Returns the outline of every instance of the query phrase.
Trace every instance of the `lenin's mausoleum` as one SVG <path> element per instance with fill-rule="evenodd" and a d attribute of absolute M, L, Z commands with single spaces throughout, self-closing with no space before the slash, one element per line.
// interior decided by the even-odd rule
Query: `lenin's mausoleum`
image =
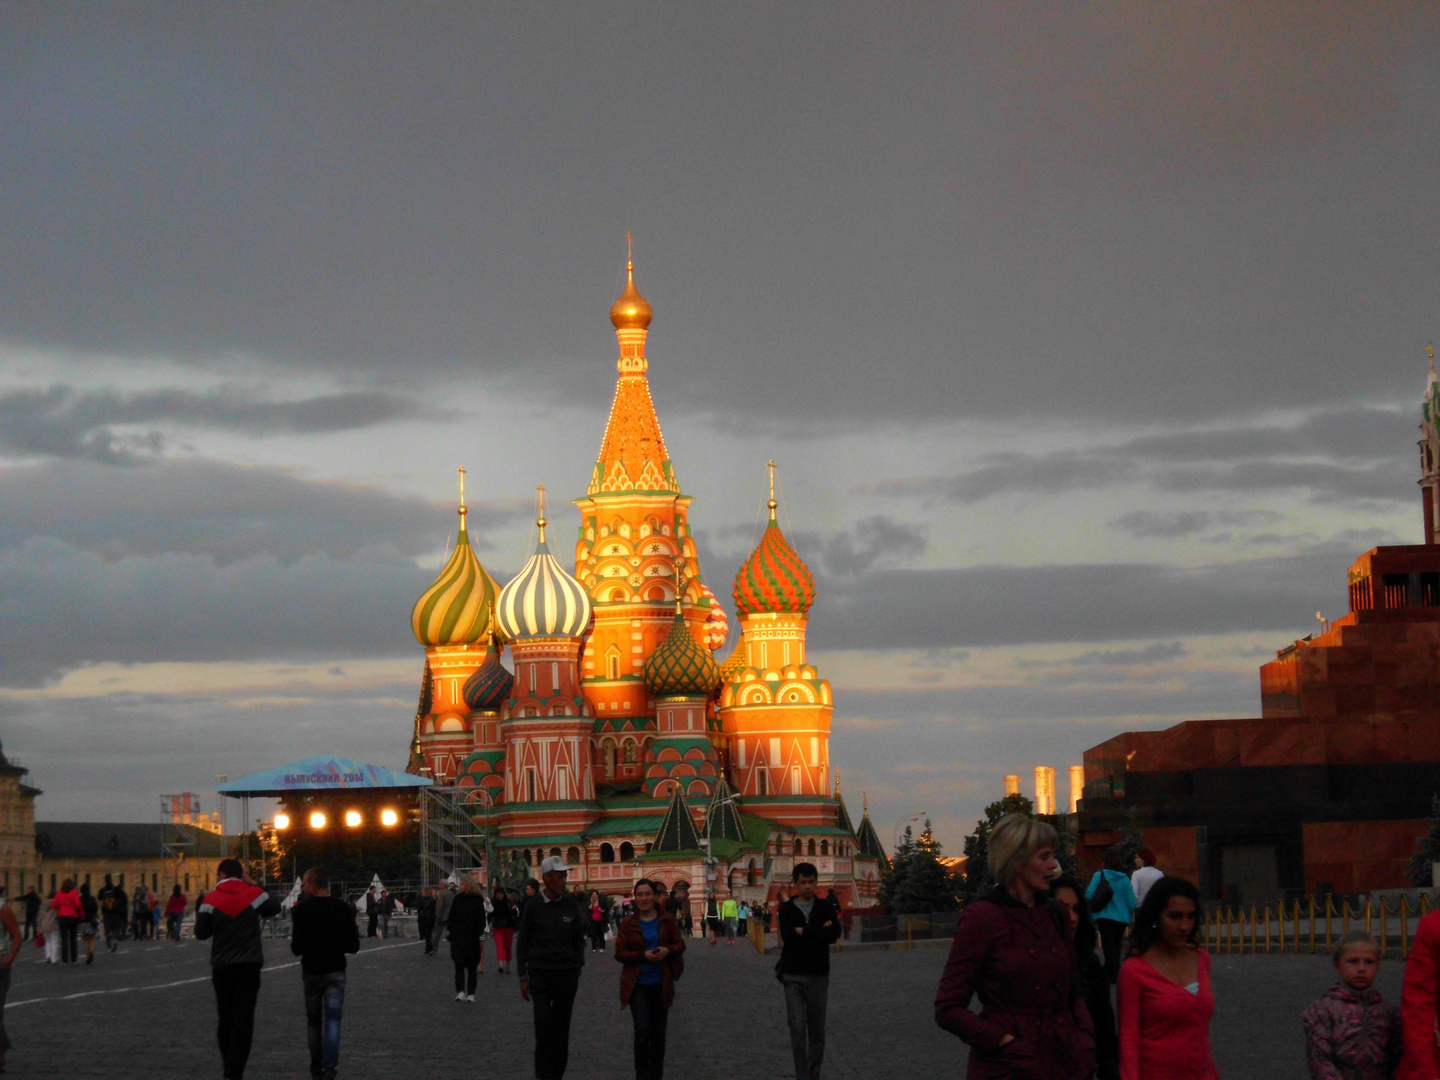
<path fill-rule="evenodd" d="M 1085 790 L 1078 814 L 1086 864 L 1098 865 L 1103 851 L 1129 822 L 1139 829 L 1164 869 L 1198 882 L 1204 897 L 1242 903 L 1291 895 L 1406 887 L 1406 869 L 1440 783 L 1440 536 L 1435 522 L 1440 501 L 1440 385 L 1432 361 L 1422 414 L 1421 459 L 1425 545 L 1377 547 L 1359 556 L 1348 572 L 1349 611 L 1324 631 L 1285 647 L 1261 669 L 1262 717 L 1192 721 L 1162 731 L 1124 733 L 1084 753 Z"/>

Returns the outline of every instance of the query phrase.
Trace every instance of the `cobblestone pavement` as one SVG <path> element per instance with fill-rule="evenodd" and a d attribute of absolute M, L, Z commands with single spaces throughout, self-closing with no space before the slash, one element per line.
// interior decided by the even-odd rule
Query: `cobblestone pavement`
<path fill-rule="evenodd" d="M 94 966 L 48 966 L 28 944 L 15 972 L 4 1021 L 16 1046 L 9 1056 L 9 1075 L 24 1077 L 220 1077 L 206 944 L 125 943 L 117 955 L 98 953 Z M 341 1076 L 355 1078 L 411 1077 L 419 1073 L 526 1079 L 532 1075 L 530 1013 L 513 978 L 497 975 L 490 942 L 475 1005 L 455 1003 L 449 959 L 427 959 L 417 942 L 367 941 L 352 962 L 343 1023 Z M 834 958 L 825 1076 L 838 1080 L 911 1076 L 918 1068 L 958 1077 L 964 1073 L 965 1047 L 933 1025 L 931 1002 L 946 954 L 941 950 L 848 953 Z M 746 945 L 711 947 L 701 941 L 691 948 L 670 1021 L 670 1075 L 691 1080 L 792 1076 L 781 994 L 773 975 L 773 957 L 762 958 Z M 1271 1080 L 1305 1075 L 1299 1014 L 1333 979 L 1328 957 L 1217 956 L 1214 971 L 1219 1006 L 1212 1037 L 1223 1080 Z M 618 1009 L 618 966 L 607 956 L 590 954 L 577 1003 L 569 1075 L 580 1080 L 630 1077 L 630 1019 Z M 308 1065 L 299 972 L 283 942 L 269 942 L 249 1077 L 305 1080 Z M 1383 964 L 1379 986 L 1388 998 L 1397 1000 L 1403 963 L 1392 959 Z"/>

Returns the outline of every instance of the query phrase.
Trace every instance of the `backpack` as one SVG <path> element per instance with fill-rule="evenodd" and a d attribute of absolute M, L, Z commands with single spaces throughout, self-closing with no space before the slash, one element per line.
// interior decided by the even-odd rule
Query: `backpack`
<path fill-rule="evenodd" d="M 1097 872 L 1098 880 L 1090 900 L 1090 912 L 1097 912 L 1109 906 L 1114 898 L 1114 890 L 1103 870 Z"/>

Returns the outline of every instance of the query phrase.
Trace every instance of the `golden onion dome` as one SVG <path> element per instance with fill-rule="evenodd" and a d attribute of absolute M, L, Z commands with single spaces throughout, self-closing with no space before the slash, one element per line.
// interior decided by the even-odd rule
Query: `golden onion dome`
<path fill-rule="evenodd" d="M 653 311 L 650 304 L 640 293 L 634 284 L 633 260 L 627 260 L 627 281 L 625 289 L 610 309 L 610 320 L 616 329 L 648 329 L 653 317 Z"/>
<path fill-rule="evenodd" d="M 454 549 L 437 578 L 417 601 L 412 611 L 412 630 L 420 643 L 429 647 L 475 643 L 481 639 L 491 627 L 496 592 L 492 579 L 480 563 L 470 543 L 466 527 L 467 514 L 463 499 L 459 508 L 459 530 Z"/>

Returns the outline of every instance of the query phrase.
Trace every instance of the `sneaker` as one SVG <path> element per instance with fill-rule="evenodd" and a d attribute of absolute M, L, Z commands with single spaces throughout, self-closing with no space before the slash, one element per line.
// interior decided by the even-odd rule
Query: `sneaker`
<path fill-rule="evenodd" d="M 456 994 L 455 1000 L 460 1001 L 466 1001 L 466 996 L 462 991 Z"/>
<path fill-rule="evenodd" d="M 474 994 L 470 994 L 465 996 L 465 1000 L 470 1003 L 474 1003 L 476 999 Z"/>

